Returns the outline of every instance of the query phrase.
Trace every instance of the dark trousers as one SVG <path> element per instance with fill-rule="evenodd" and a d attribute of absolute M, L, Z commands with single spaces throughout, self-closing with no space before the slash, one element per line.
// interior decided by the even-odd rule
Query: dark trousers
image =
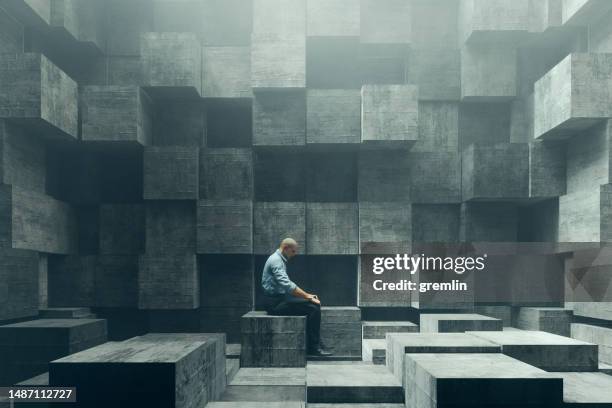
<path fill-rule="evenodd" d="M 320 332 L 321 314 L 320 305 L 317 305 L 305 299 L 294 298 L 288 301 L 284 296 L 266 296 L 264 307 L 270 315 L 283 316 L 306 316 L 307 346 L 309 351 L 317 349 L 320 345 Z"/>

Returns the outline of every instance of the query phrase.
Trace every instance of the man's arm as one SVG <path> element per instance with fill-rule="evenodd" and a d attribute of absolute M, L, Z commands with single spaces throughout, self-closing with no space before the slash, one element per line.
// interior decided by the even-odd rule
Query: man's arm
<path fill-rule="evenodd" d="M 278 266 L 274 266 L 272 269 L 272 274 L 274 275 L 275 279 L 284 289 L 286 293 L 290 293 L 295 296 L 301 298 L 307 299 L 313 303 L 321 305 L 317 296 L 306 292 L 300 288 L 293 282 L 289 278 L 284 269 Z"/>
<path fill-rule="evenodd" d="M 317 295 L 310 294 L 304 291 L 300 288 L 297 285 L 291 294 L 295 296 L 306 299 L 312 302 L 313 303 L 320 305 L 320 301 L 317 296 Z"/>

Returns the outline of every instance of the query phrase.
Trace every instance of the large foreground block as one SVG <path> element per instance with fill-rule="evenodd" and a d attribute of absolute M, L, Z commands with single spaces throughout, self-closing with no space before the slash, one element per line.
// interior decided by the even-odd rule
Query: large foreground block
<path fill-rule="evenodd" d="M 0 361 L 3 368 L 0 372 L 0 384 L 10 385 L 47 371 L 49 362 L 58 358 L 104 343 L 107 338 L 107 329 L 106 320 L 100 319 L 41 319 L 0 326 Z"/>
<path fill-rule="evenodd" d="M 140 405 L 138 404 L 180 407 L 189 407 L 204 406 L 209 400 L 218 400 L 225 386 L 225 367 L 223 355 L 225 346 L 225 336 L 221 334 L 150 334 L 122 342 L 111 342 L 77 354 L 52 362 L 49 367 L 50 385 L 70 384 L 79 388 L 78 407 L 99 407 Z M 109 388 L 116 390 L 111 395 L 101 391 Z"/>
<path fill-rule="evenodd" d="M 502 320 L 477 314 L 467 314 L 459 313 L 457 314 L 421 314 L 419 327 L 421 332 L 463 332 L 476 330 L 481 331 L 501 331 L 503 328 L 503 322 Z"/>
<path fill-rule="evenodd" d="M 539 138 L 567 138 L 583 130 L 604 119 L 612 117 L 612 74 L 609 68 L 612 63 L 612 54 L 585 54 L 580 53 L 569 55 L 560 62 L 534 84 L 534 137 Z"/>
<path fill-rule="evenodd" d="M 467 332 L 471 335 L 500 345 L 504 354 L 532 365 L 548 371 L 598 371 L 598 352 L 597 345 L 541 331 L 512 331 L 486 332 Z"/>
<path fill-rule="evenodd" d="M 406 359 L 406 386 L 405 390 L 406 406 L 411 408 L 452 406 L 459 407 L 490 406 L 512 407 L 519 406 L 554 406 L 560 404 L 563 398 L 563 380 L 559 377 L 501 354 L 407 354 Z"/>
<path fill-rule="evenodd" d="M 251 51 L 251 87 L 256 88 L 304 88 L 306 84 L 306 43 L 305 36 L 297 34 L 289 35 L 261 34 L 253 33 Z"/>
<path fill-rule="evenodd" d="M 241 330 L 242 334 L 240 363 L 241 367 L 304 367 L 306 363 L 306 318 L 302 316 L 271 316 L 264 312 L 249 312 L 241 318 Z"/>
<path fill-rule="evenodd" d="M 251 59 L 249 47 L 204 47 L 202 58 L 202 96 L 206 98 L 245 98 L 252 97 L 251 84 L 250 80 L 251 76 Z"/>
<path fill-rule="evenodd" d="M 132 86 L 84 86 L 81 91 L 81 108 L 82 122 L 81 137 L 82 141 L 101 142 L 130 142 L 142 145 L 149 145 L 151 138 L 151 101 L 148 95 L 138 87 Z"/>
<path fill-rule="evenodd" d="M 313 89 L 307 91 L 307 133 L 306 140 L 307 144 L 357 144 L 361 142 L 361 96 L 359 90 L 321 90 Z"/>
<path fill-rule="evenodd" d="M 572 311 L 562 308 L 540 307 L 520 307 L 516 317 L 516 327 L 520 329 L 527 330 L 543 331 L 569 337 L 570 335 L 570 326 L 572 319 Z"/>
<path fill-rule="evenodd" d="M 145 200 L 194 200 L 198 198 L 199 188 L 199 152 L 197 148 L 183 147 L 149 147 L 144 150 L 143 171 L 144 180 L 143 192 Z"/>
<path fill-rule="evenodd" d="M 357 307 L 324 307 L 321 308 L 321 340 L 323 344 L 333 352 L 335 356 L 350 357 L 357 357 L 361 356 L 361 310 Z"/>
<path fill-rule="evenodd" d="M 277 202 L 256 202 L 254 205 L 254 224 L 253 228 L 254 238 L 254 253 L 259 254 L 270 254 L 274 249 L 278 247 L 281 240 L 287 237 L 292 237 L 299 243 L 305 245 L 306 238 L 305 203 Z"/>
<path fill-rule="evenodd" d="M 306 206 L 306 252 L 311 255 L 342 255 L 357 254 L 359 250 L 358 229 L 358 211 L 357 204 L 353 203 L 312 203 L 308 202 Z"/>
<path fill-rule="evenodd" d="M 411 215 L 412 213 L 410 204 L 404 203 L 389 203 L 359 202 L 359 229 L 360 253 L 381 254 L 391 254 L 402 253 L 410 250 L 412 239 L 412 224 Z"/>
<path fill-rule="evenodd" d="M 197 254 L 250 254 L 253 250 L 252 232 L 253 228 L 253 203 L 249 201 L 207 200 L 199 200 L 197 211 Z"/>
<path fill-rule="evenodd" d="M 69 77 L 43 55 L 27 53 L 25 54 L 3 54 L 0 70 L 0 118 L 9 119 L 31 126 L 35 131 L 55 137 L 70 138 L 76 138 L 78 134 L 78 96 L 77 83 Z"/>
<path fill-rule="evenodd" d="M 195 255 L 177 255 L 171 256 L 149 255 L 142 255 L 139 261 L 138 285 L 139 289 L 138 302 L 139 309 L 195 309 L 199 307 L 199 277 Z M 172 282 L 171 286 L 167 282 Z"/>

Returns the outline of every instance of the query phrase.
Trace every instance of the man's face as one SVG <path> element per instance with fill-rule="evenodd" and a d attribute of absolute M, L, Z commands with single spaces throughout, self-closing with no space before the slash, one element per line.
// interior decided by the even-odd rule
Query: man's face
<path fill-rule="evenodd" d="M 296 255 L 298 251 L 298 247 L 296 246 L 288 245 L 285 247 L 284 254 L 288 259 L 290 259 Z"/>

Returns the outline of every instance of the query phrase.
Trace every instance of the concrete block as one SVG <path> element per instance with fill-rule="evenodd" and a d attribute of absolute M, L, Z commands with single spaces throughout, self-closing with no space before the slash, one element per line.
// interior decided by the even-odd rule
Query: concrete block
<path fill-rule="evenodd" d="M 144 250 L 145 215 L 143 206 L 139 204 L 105 204 L 100 206 L 98 223 L 99 227 L 99 250 L 101 254 L 115 255 L 130 254 L 141 254 Z"/>
<path fill-rule="evenodd" d="M 559 234 L 559 242 L 594 242 L 607 241 L 610 236 L 610 228 L 605 215 L 609 210 L 609 185 L 602 185 L 600 188 L 590 189 L 579 191 L 561 196 L 559 199 L 559 218 L 558 222 Z"/>
<path fill-rule="evenodd" d="M 145 200 L 194 200 L 198 198 L 199 186 L 199 152 L 197 148 L 183 147 L 149 147 L 144 150 L 143 167 L 143 193 Z"/>
<path fill-rule="evenodd" d="M 86 319 L 95 318 L 95 314 L 92 314 L 91 309 L 87 307 L 67 307 L 65 308 L 43 308 L 39 309 L 39 317 L 45 319 L 51 318 L 52 319 L 65 319 L 70 318 L 81 319 L 88 318 Z"/>
<path fill-rule="evenodd" d="M 306 45 L 306 86 L 310 89 L 359 89 L 362 84 L 361 70 L 357 69 L 360 65 L 360 51 L 361 45 L 357 37 L 338 37 L 334 38 L 324 37 L 308 37 Z"/>
<path fill-rule="evenodd" d="M 490 203 L 470 202 L 461 205 L 460 241 L 468 241 L 509 242 L 516 241 L 517 237 L 517 230 L 518 212 L 516 204 L 506 203 Z"/>
<path fill-rule="evenodd" d="M 611 320 L 612 312 L 612 302 L 581 302 L 574 305 L 574 314 L 577 316 L 595 319 L 607 320 Z"/>
<path fill-rule="evenodd" d="M 408 61 L 410 57 L 408 44 L 366 44 L 360 43 L 359 56 L 359 62 L 361 74 L 361 84 L 377 84 L 381 85 L 402 84 L 406 83 Z"/>
<path fill-rule="evenodd" d="M 420 205 L 412 204 L 412 236 L 413 242 L 419 243 L 434 242 L 458 242 L 459 238 L 460 222 L 460 206 L 449 204 L 426 204 Z"/>
<path fill-rule="evenodd" d="M 95 261 L 94 290 L 94 306 L 98 307 L 117 308 L 136 308 L 138 301 L 138 256 L 133 255 L 123 256 L 102 255 L 97 257 Z"/>
<path fill-rule="evenodd" d="M 508 327 L 512 325 L 512 307 L 504 305 L 477 305 L 474 307 L 474 311 L 479 314 L 499 319 L 503 321 L 504 330 Z"/>
<path fill-rule="evenodd" d="M 363 202 L 359 202 L 359 229 L 360 253 L 384 254 L 391 254 L 402 253 L 410 250 L 412 239 L 412 213 L 410 204 L 387 202 L 389 203 Z"/>
<path fill-rule="evenodd" d="M 603 123 L 595 126 L 588 131 L 582 133 L 580 138 L 573 138 L 562 144 L 565 148 L 563 157 L 566 164 L 565 168 L 566 170 L 566 193 L 573 193 L 582 191 L 599 189 L 601 185 L 607 184 L 611 181 L 610 172 L 610 156 L 609 149 L 612 132 L 612 122 L 606 121 Z M 549 144 L 559 145 L 559 142 L 549 142 Z"/>
<path fill-rule="evenodd" d="M 3 80 L 0 85 L 0 118 L 7 119 L 20 123 L 29 127 L 35 132 L 39 132 L 53 138 L 76 139 L 78 132 L 78 96 L 77 83 L 44 56 L 40 54 L 31 53 L 3 54 L 3 61 L 0 67 L 0 76 Z"/>
<path fill-rule="evenodd" d="M 333 352 L 335 356 L 350 357 L 358 357 L 362 354 L 361 331 L 361 310 L 357 307 L 335 307 L 323 306 L 321 309 L 321 340 L 324 345 Z"/>
<path fill-rule="evenodd" d="M 251 41 L 251 87 L 256 88 L 270 89 L 279 88 L 304 88 L 306 84 L 306 43 L 304 35 L 294 34 L 259 34 L 254 32 Z M 286 6 L 280 8 L 287 10 Z"/>
<path fill-rule="evenodd" d="M 569 337 L 570 333 L 570 326 L 572 318 L 572 311 L 562 308 L 536 307 L 520 307 L 516 317 L 516 327 L 520 329 L 526 330 L 543 331 L 564 336 Z"/>
<path fill-rule="evenodd" d="M 308 0 L 306 12 L 307 18 L 307 35 L 313 37 L 360 37 L 361 25 L 360 0 L 335 0 L 331 1 L 319 0 Z M 337 17 L 342 16 L 342 18 Z"/>
<path fill-rule="evenodd" d="M 48 257 L 48 302 L 51 307 L 88 307 L 95 305 L 95 280 L 96 256 L 60 256 L 56 255 Z"/>
<path fill-rule="evenodd" d="M 606 407 L 612 405 L 612 396 L 609 391 L 609 387 L 612 386 L 612 378 L 604 373 L 553 373 L 563 378 L 563 398 L 564 404 L 578 406 L 582 405 L 585 406 L 592 405 Z"/>
<path fill-rule="evenodd" d="M 411 4 L 400 0 L 361 0 L 361 43 L 389 44 L 410 44 L 412 39 L 411 23 L 412 21 L 411 17 L 412 9 Z"/>
<path fill-rule="evenodd" d="M 105 71 L 101 74 L 109 78 L 102 78 L 97 82 L 93 81 L 92 85 L 105 85 L 130 86 L 138 85 L 142 83 L 142 70 L 139 56 L 107 56 L 105 63 Z"/>
<path fill-rule="evenodd" d="M 599 363 L 612 364 L 612 329 L 583 323 L 571 323 L 571 329 L 570 327 L 571 337 L 574 339 L 596 344 L 598 345 L 599 359 Z"/>
<path fill-rule="evenodd" d="M 206 127 L 206 146 L 210 148 L 248 148 L 252 147 L 253 131 L 253 111 L 251 99 L 227 98 L 210 98 L 205 101 L 207 122 Z"/>
<path fill-rule="evenodd" d="M 483 146 L 471 145 L 462 152 L 462 197 L 463 201 L 476 200 L 493 200 L 505 198 L 512 198 L 516 199 L 527 198 L 529 189 L 529 148 L 527 144 L 512 143 L 510 144 L 500 144 L 492 146 Z"/>
<path fill-rule="evenodd" d="M 370 362 L 375 365 L 385 365 L 386 357 L 385 358 L 386 350 L 386 341 L 382 339 L 364 339 L 362 347 L 362 360 L 369 363 Z"/>
<path fill-rule="evenodd" d="M 145 229 L 146 254 L 162 254 L 166 255 L 175 254 L 191 254 L 195 253 L 196 245 L 196 206 L 194 202 L 184 201 L 174 201 L 170 202 L 156 201 L 149 201 L 144 204 L 146 216 Z"/>
<path fill-rule="evenodd" d="M 459 2 L 452 0 L 416 0 L 412 2 L 412 42 L 412 46 L 416 49 L 422 49 L 442 47 L 458 44 L 458 28 Z"/>
<path fill-rule="evenodd" d="M 601 0 L 563 0 L 562 5 L 562 22 L 564 25 L 575 26 L 584 26 L 594 19 L 604 14 L 610 10 L 611 6 L 608 2 Z"/>
<path fill-rule="evenodd" d="M 383 403 L 403 403 L 401 384 L 381 365 L 349 364 L 328 365 L 324 364 L 308 364 L 307 369 L 307 403 L 360 403 L 364 404 Z"/>
<path fill-rule="evenodd" d="M 471 314 L 459 313 L 457 314 L 421 314 L 419 326 L 421 332 L 431 332 L 435 333 L 477 331 L 501 331 L 503 327 L 503 322 L 499 319 L 477 314 Z"/>
<path fill-rule="evenodd" d="M 362 143 L 369 143 L 385 145 L 409 145 L 418 139 L 418 88 L 413 85 L 363 85 L 362 90 Z"/>
<path fill-rule="evenodd" d="M 279 149 L 277 150 L 256 150 L 254 154 L 254 179 L 255 201 L 264 202 L 296 202 L 305 201 L 305 185 L 304 180 L 306 176 L 305 161 L 306 163 L 305 155 L 290 149 Z M 285 170 L 282 172 L 278 171 L 279 167 Z"/>
<path fill-rule="evenodd" d="M 318 295 L 325 306 L 353 306 L 357 304 L 358 260 L 357 256 L 335 256 L 308 256 L 302 270 L 296 271 L 299 265 L 290 266 L 289 274 L 295 278 L 297 284 Z M 342 291 L 335 290 L 340 286 L 344 287 L 347 289 Z"/>
<path fill-rule="evenodd" d="M 286 368 L 266 367 L 260 368 L 251 367 L 240 369 L 234 378 L 229 384 L 222 398 L 222 402 L 212 402 L 212 407 L 222 408 L 245 407 L 260 407 L 260 404 L 277 408 L 285 407 L 292 408 L 303 408 L 306 397 L 306 368 Z"/>
<path fill-rule="evenodd" d="M 46 155 L 45 142 L 39 138 L 24 132 L 24 130 L 5 121 L 0 121 L 0 181 L 6 185 L 12 185 L 40 193 L 45 193 L 46 189 Z"/>
<path fill-rule="evenodd" d="M 254 253 L 263 255 L 272 253 L 279 245 L 282 239 L 289 237 L 293 238 L 302 245 L 305 245 L 306 239 L 305 203 L 277 202 L 256 202 L 254 205 L 253 225 L 254 243 Z"/>
<path fill-rule="evenodd" d="M 132 86 L 86 86 L 81 89 L 81 108 L 82 122 L 81 137 L 82 141 L 101 142 L 129 142 L 144 145 L 149 144 L 151 139 L 151 100 L 140 88 Z"/>
<path fill-rule="evenodd" d="M 163 256 L 146 254 L 140 257 L 139 262 L 138 285 L 139 290 L 138 297 L 138 309 L 195 309 L 199 307 L 199 278 L 195 255 L 183 255 Z M 167 285 L 170 280 L 173 285 Z"/>
<path fill-rule="evenodd" d="M 252 234 L 253 228 L 253 204 L 249 201 L 207 200 L 199 200 L 197 211 L 197 254 L 250 254 L 253 250 Z"/>
<path fill-rule="evenodd" d="M 107 55 L 118 56 L 140 56 L 140 48 L 141 34 L 147 32 L 153 31 L 153 10 L 149 0 L 138 0 L 128 3 L 118 0 L 109 0 L 107 10 L 108 16 L 105 28 L 108 33 L 106 51 Z"/>
<path fill-rule="evenodd" d="M 253 155 L 251 149 L 222 148 L 200 149 L 200 189 L 199 196 L 203 199 L 249 199 L 253 198 L 254 183 L 253 176 Z"/>
<path fill-rule="evenodd" d="M 199 147 L 205 145 L 205 133 L 207 126 L 206 108 L 200 101 L 174 101 L 170 103 L 159 104 L 154 111 L 155 113 L 152 120 L 153 132 L 153 145 L 158 146 L 180 146 Z"/>
<path fill-rule="evenodd" d="M 348 151 L 350 152 L 310 152 L 305 155 L 305 163 L 310 162 L 317 163 L 317 166 L 306 166 L 306 201 L 311 202 L 353 202 L 357 200 L 357 153 Z"/>
<path fill-rule="evenodd" d="M 496 45 L 467 45 L 461 48 L 461 100 L 468 102 L 495 102 L 509 100 L 517 96 L 517 52 L 514 46 Z"/>
<path fill-rule="evenodd" d="M 39 258 L 35 253 L 28 251 L 16 250 L 9 248 L 4 248 L 4 244 L 0 244 L 0 295 L 0 321 L 31 317 L 36 315 L 38 307 L 39 278 L 38 265 Z"/>
<path fill-rule="evenodd" d="M 534 84 L 534 135 L 536 139 L 566 138 L 586 129 L 594 124 L 612 116 L 610 99 L 612 94 L 612 76 L 608 67 L 612 62 L 612 54 L 597 54 L 575 53 L 567 56 Z"/>
<path fill-rule="evenodd" d="M 437 152 L 409 153 L 411 186 L 410 187 L 411 201 L 415 203 L 456 203 L 461 201 L 461 182 L 460 178 L 461 158 L 457 152 L 445 152 Z"/>
<path fill-rule="evenodd" d="M 226 308 L 228 314 L 235 312 L 228 309 L 242 309 L 243 313 L 236 319 L 238 323 L 234 328 L 234 333 L 240 334 L 239 318 L 254 307 L 252 294 L 254 289 L 254 265 L 252 257 L 248 255 L 237 256 L 233 255 L 208 255 L 199 257 L 200 283 L 200 307 L 205 308 Z M 222 325 L 218 318 L 215 324 Z"/>
<path fill-rule="evenodd" d="M 253 3 L 240 0 L 206 0 L 203 7 L 204 17 L 201 27 L 203 44 L 207 46 L 246 46 L 250 45 L 250 36 L 252 31 L 253 17 Z"/>
<path fill-rule="evenodd" d="M 563 399 L 563 381 L 561 377 L 546 373 L 542 370 L 500 354 L 407 354 L 406 359 L 406 406 L 412 408 L 424 406 L 445 406 L 451 403 L 457 406 L 486 406 L 494 404 L 513 406 L 560 404 Z"/>
<path fill-rule="evenodd" d="M 459 141 L 460 151 L 472 144 L 483 145 L 492 145 L 500 143 L 508 143 L 510 139 L 511 105 L 503 103 L 462 103 L 459 107 Z"/>
<path fill-rule="evenodd" d="M 312 89 L 307 91 L 307 106 L 306 143 L 314 145 L 323 144 L 333 145 L 338 144 L 357 144 L 361 142 L 361 93 L 357 90 Z"/>
<path fill-rule="evenodd" d="M 104 51 L 106 46 L 105 37 L 103 31 L 103 23 L 97 17 L 103 10 L 97 7 L 96 1 L 88 0 L 75 1 L 73 0 L 62 0 L 64 1 L 53 2 L 51 6 L 51 15 L 50 24 L 53 29 L 57 30 L 59 29 L 62 36 L 68 34 L 70 40 L 79 42 L 98 52 Z"/>
<path fill-rule="evenodd" d="M 358 206 L 354 203 L 312 203 L 310 202 L 306 204 L 306 253 L 313 255 L 340 255 L 357 254 L 359 250 L 358 233 Z"/>
<path fill-rule="evenodd" d="M 459 141 L 459 104 L 451 102 L 419 102 L 419 135 L 418 140 L 410 151 L 413 152 L 437 152 L 441 151 L 454 152 L 458 151 Z"/>
<path fill-rule="evenodd" d="M 455 48 L 418 48 L 411 51 L 409 55 L 410 64 L 407 67 L 407 82 L 416 84 L 419 89 L 419 100 L 424 101 L 457 101 L 461 99 L 461 55 L 459 50 Z"/>
<path fill-rule="evenodd" d="M 300 146 L 305 144 L 306 138 L 306 95 L 302 92 L 295 92 L 280 94 L 267 92 L 265 93 L 257 93 L 253 101 L 253 144 L 257 146 L 282 146 L 295 145 Z"/>
<path fill-rule="evenodd" d="M 100 407 L 116 404 L 118 395 L 122 395 L 120 404 L 160 404 L 179 407 L 204 406 L 210 400 L 219 400 L 225 384 L 225 366 L 223 358 L 225 343 L 224 335 L 218 334 L 174 334 L 150 334 L 122 342 L 112 342 L 51 362 L 49 369 L 50 382 L 52 386 L 66 383 L 73 384 L 80 389 L 79 406 Z M 112 397 L 100 393 L 100 387 L 113 387 L 117 393 Z"/>
<path fill-rule="evenodd" d="M 241 367 L 304 367 L 306 363 L 306 318 L 302 316 L 270 316 L 265 312 L 249 312 L 242 317 L 241 322 L 242 337 L 240 363 Z"/>
<path fill-rule="evenodd" d="M 100 319 L 40 319 L 0 326 L 0 360 L 6 368 L 0 375 L 0 383 L 4 385 L 11 385 L 47 371 L 48 362 L 106 342 L 107 336 L 107 329 L 106 320 Z"/>
<path fill-rule="evenodd" d="M 149 91 L 152 96 L 169 97 L 177 96 L 190 98 L 200 97 L 202 88 L 202 48 L 195 34 L 187 33 L 166 32 L 162 33 L 143 33 L 141 40 L 142 75 L 143 85 L 151 87 Z"/>
<path fill-rule="evenodd" d="M 501 346 L 502 352 L 508 356 L 547 371 L 557 371 L 561 372 L 572 371 L 580 372 L 585 371 L 598 371 L 598 354 L 597 345 L 541 331 L 508 331 L 486 332 L 467 332 L 471 335 L 492 342 Z"/>
<path fill-rule="evenodd" d="M 204 47 L 202 51 L 202 96 L 206 98 L 247 98 L 252 97 L 251 84 L 251 56 L 249 47 Z"/>
<path fill-rule="evenodd" d="M 366 151 L 362 150 L 359 154 L 358 167 L 358 200 L 372 202 L 409 202 L 411 194 L 411 185 L 410 170 L 412 166 L 409 153 L 403 150 L 381 151 Z"/>
<path fill-rule="evenodd" d="M 566 176 L 567 172 L 566 151 L 565 146 L 559 144 L 542 142 L 542 143 L 529 143 L 529 196 L 534 198 L 553 197 L 557 197 L 566 194 Z"/>
<path fill-rule="evenodd" d="M 21 52 L 23 49 L 23 43 L 24 39 L 23 26 L 10 14 L 3 10 L 0 14 L 0 51 L 4 54 Z"/>
<path fill-rule="evenodd" d="M 386 333 L 414 333 L 419 331 L 419 327 L 417 324 L 407 321 L 362 321 L 362 339 L 386 339 Z"/>
<path fill-rule="evenodd" d="M 296 35 L 304 36 L 306 31 L 306 0 L 276 0 L 254 0 L 253 5 L 253 34 Z"/>
<path fill-rule="evenodd" d="M 530 14 L 530 0 L 524 0 L 514 1 L 510 0 L 462 0 L 459 9 L 459 24 L 461 32 L 461 39 L 466 42 L 475 43 L 509 43 L 524 40 L 529 29 Z"/>

